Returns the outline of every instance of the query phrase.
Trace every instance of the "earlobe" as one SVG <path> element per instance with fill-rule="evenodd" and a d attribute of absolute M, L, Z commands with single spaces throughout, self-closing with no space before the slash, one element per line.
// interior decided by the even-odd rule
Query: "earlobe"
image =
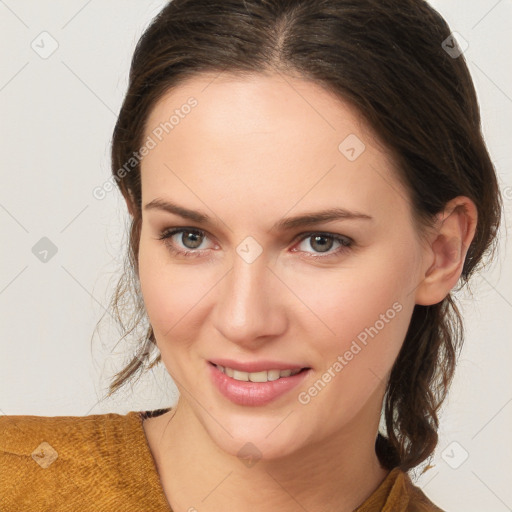
<path fill-rule="evenodd" d="M 424 277 L 416 289 L 416 304 L 423 305 L 430 305 L 438 303 L 444 299 L 457 283 L 462 272 L 467 252 L 475 233 L 477 220 L 477 210 L 475 204 L 468 197 L 458 196 L 447 203 L 445 209 L 438 216 L 438 225 L 432 237 L 428 249 L 429 261 L 434 260 L 424 273 Z"/>

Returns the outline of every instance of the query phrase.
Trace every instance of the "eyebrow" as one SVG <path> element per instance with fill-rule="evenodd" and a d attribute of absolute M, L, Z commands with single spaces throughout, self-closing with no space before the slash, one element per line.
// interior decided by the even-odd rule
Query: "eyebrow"
<path fill-rule="evenodd" d="M 373 217 L 364 213 L 337 207 L 315 212 L 309 212 L 277 221 L 270 230 L 284 231 L 317 224 L 323 222 L 328 222 L 338 220 L 373 220 Z M 213 225 L 214 221 L 206 214 L 202 212 L 189 209 L 166 200 L 157 198 L 148 203 L 144 206 L 144 210 L 150 210 L 154 209 L 161 210 L 174 214 L 186 219 L 205 225 Z"/>

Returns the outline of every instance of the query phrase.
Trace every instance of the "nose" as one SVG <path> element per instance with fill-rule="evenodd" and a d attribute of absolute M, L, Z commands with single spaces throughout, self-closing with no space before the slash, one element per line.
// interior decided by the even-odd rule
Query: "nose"
<path fill-rule="evenodd" d="M 270 338 L 278 336 L 287 330 L 287 322 L 285 302 L 286 287 L 267 266 L 267 261 L 263 254 L 250 264 L 235 254 L 232 269 L 219 284 L 217 300 L 213 315 L 213 320 L 216 328 L 224 338 L 244 347 L 254 349 L 268 342 Z"/>

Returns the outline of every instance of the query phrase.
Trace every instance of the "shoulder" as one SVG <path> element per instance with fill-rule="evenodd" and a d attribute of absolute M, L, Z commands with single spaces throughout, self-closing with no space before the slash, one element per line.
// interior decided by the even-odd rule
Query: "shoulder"
<path fill-rule="evenodd" d="M 416 486 L 412 481 L 410 477 L 407 473 L 402 473 L 403 477 L 403 483 L 404 493 L 408 498 L 408 505 L 407 512 L 445 512 L 431 501 L 425 494 L 420 487 Z"/>
<path fill-rule="evenodd" d="M 24 415 L 7 415 L 0 416 L 0 431 L 2 435 L 0 442 L 2 447 L 7 444 L 11 445 L 30 440 L 35 436 L 47 435 L 53 438 L 57 437 L 63 432 L 70 434 L 85 434 L 96 433 L 110 429 L 126 428 L 134 425 L 133 418 L 137 413 L 131 412 L 125 415 L 113 413 L 84 416 L 46 416 Z M 59 438 L 60 443 L 67 441 Z"/>
<path fill-rule="evenodd" d="M 19 463 L 24 460 L 29 463 L 28 467 L 34 469 L 45 466 L 49 467 L 56 460 L 71 462 L 89 461 L 93 458 L 103 458 L 102 462 L 108 464 L 110 459 L 108 449 L 114 441 L 120 442 L 127 441 L 137 435 L 137 413 L 132 412 L 125 415 L 111 413 L 86 416 L 35 416 L 31 415 L 19 416 L 0 416 L 0 454 L 3 465 L 13 461 Z"/>
<path fill-rule="evenodd" d="M 3 480 L 0 501 L 2 510 L 54 510 L 65 503 L 65 510 L 85 510 L 84 505 L 86 498 L 92 508 L 111 503 L 130 502 L 130 495 L 144 496 L 145 480 L 154 469 L 153 462 L 145 440 L 140 413 L 132 411 L 124 415 L 112 413 L 86 416 L 49 416 L 13 415 L 0 417 L 0 471 Z"/>
<path fill-rule="evenodd" d="M 394 467 L 388 474 L 378 487 L 371 495 L 355 512 L 375 512 L 379 511 L 390 512 L 445 512 L 431 501 L 423 492 L 420 488 L 414 485 L 409 475 L 398 467 Z"/>

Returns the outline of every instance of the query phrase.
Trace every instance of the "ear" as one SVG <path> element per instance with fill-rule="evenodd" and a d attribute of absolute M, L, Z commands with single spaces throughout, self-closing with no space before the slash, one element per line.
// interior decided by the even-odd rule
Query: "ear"
<path fill-rule="evenodd" d="M 463 196 L 458 196 L 447 203 L 443 211 L 438 216 L 437 223 L 433 233 L 429 238 L 428 245 L 425 250 L 423 262 L 425 262 L 424 277 L 416 289 L 415 303 L 421 305 L 432 305 L 442 301 L 457 283 L 461 275 L 467 252 L 475 233 L 477 221 L 477 209 L 472 200 Z"/>

